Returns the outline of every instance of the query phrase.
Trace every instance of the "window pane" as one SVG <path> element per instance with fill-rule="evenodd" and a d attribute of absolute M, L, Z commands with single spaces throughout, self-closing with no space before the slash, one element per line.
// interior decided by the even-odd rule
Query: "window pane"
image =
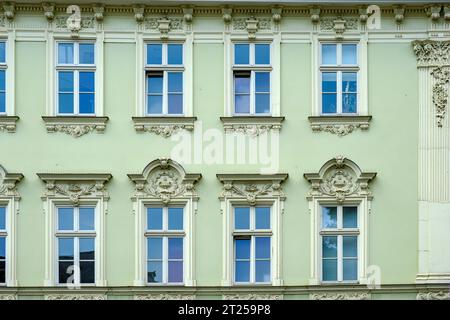
<path fill-rule="evenodd" d="M 163 75 L 161 74 L 152 74 L 147 77 L 147 93 L 161 93 L 162 95 L 163 89 Z"/>
<path fill-rule="evenodd" d="M 171 259 L 183 259 L 183 238 L 169 238 L 168 241 L 168 258 Z"/>
<path fill-rule="evenodd" d="M 74 62 L 74 47 L 73 43 L 59 43 L 58 46 L 58 63 L 61 64 L 73 64 Z"/>
<path fill-rule="evenodd" d="M 337 259 L 325 259 L 323 260 L 322 273 L 322 277 L 323 281 L 337 281 Z"/>
<path fill-rule="evenodd" d="M 168 229 L 171 230 L 183 230 L 183 208 L 175 208 L 171 207 L 169 208 L 168 209 Z"/>
<path fill-rule="evenodd" d="M 6 43 L 4 42 L 0 42 L 0 63 L 5 63 L 6 61 Z"/>
<path fill-rule="evenodd" d="M 0 283 L 5 283 L 6 268 L 6 264 L 5 261 L 0 261 Z"/>
<path fill-rule="evenodd" d="M 58 109 L 59 113 L 64 114 L 70 114 L 74 113 L 74 107 L 73 94 L 61 93 L 60 93 L 58 97 L 59 97 L 59 104 Z"/>
<path fill-rule="evenodd" d="M 0 230 L 5 230 L 6 228 L 6 208 L 4 207 L 0 207 Z"/>
<path fill-rule="evenodd" d="M 156 96 L 150 95 L 147 97 L 148 111 L 147 109 L 148 114 L 162 114 L 162 96 Z"/>
<path fill-rule="evenodd" d="M 6 96 L 4 92 L 0 92 L 0 113 L 2 113 L 6 112 Z"/>
<path fill-rule="evenodd" d="M 157 208 L 149 207 L 151 208 L 147 208 L 147 229 L 150 230 L 162 230 L 163 228 L 163 209 L 161 208 Z"/>
<path fill-rule="evenodd" d="M 58 241 L 58 246 L 59 260 L 74 260 L 74 238 L 59 238 Z"/>
<path fill-rule="evenodd" d="M 235 113 L 243 114 L 247 114 L 250 113 L 250 95 L 236 95 L 235 98 Z"/>
<path fill-rule="evenodd" d="M 183 73 L 179 72 L 169 72 L 168 75 L 168 89 L 169 93 L 182 93 L 183 91 Z"/>
<path fill-rule="evenodd" d="M 168 264 L 168 282 L 173 283 L 179 283 L 183 282 L 183 262 L 181 261 L 169 261 Z"/>
<path fill-rule="evenodd" d="M 270 73 L 268 72 L 256 72 L 255 75 L 255 88 L 256 92 L 260 92 L 269 93 L 270 91 Z"/>
<path fill-rule="evenodd" d="M 235 93 L 250 93 L 250 73 L 246 74 L 236 74 L 235 77 L 234 81 L 235 83 Z"/>
<path fill-rule="evenodd" d="M 337 92 L 337 73 L 335 72 L 323 72 L 322 75 L 322 92 L 328 92 L 333 93 Z"/>
<path fill-rule="evenodd" d="M 346 228 L 357 228 L 357 207 L 343 207 L 343 227 Z"/>
<path fill-rule="evenodd" d="M 95 262 L 93 261 L 80 261 L 80 283 L 95 283 Z"/>
<path fill-rule="evenodd" d="M 93 238 L 80 238 L 79 241 L 80 256 L 80 260 L 94 260 L 95 258 L 95 239 Z"/>
<path fill-rule="evenodd" d="M 270 259 L 270 241 L 270 237 L 255 237 L 255 258 L 258 259 Z"/>
<path fill-rule="evenodd" d="M 90 208 L 80 207 L 79 210 L 79 230 L 94 230 L 95 228 L 95 223 L 94 219 L 95 213 L 94 215 L 95 210 L 94 208 Z"/>
<path fill-rule="evenodd" d="M 357 257 L 357 236 L 344 236 L 343 239 L 343 257 Z"/>
<path fill-rule="evenodd" d="M 263 260 L 261 261 L 256 261 L 255 264 L 255 281 L 258 282 L 269 282 L 271 281 L 270 276 L 270 260 Z"/>
<path fill-rule="evenodd" d="M 93 72 L 80 72 L 79 75 L 79 91 L 82 92 L 88 92 L 90 93 L 95 92 L 95 73 Z"/>
<path fill-rule="evenodd" d="M 355 72 L 345 72 L 343 73 L 342 74 L 342 88 L 343 92 L 357 92 L 357 73 Z"/>
<path fill-rule="evenodd" d="M 357 45 L 355 44 L 343 44 L 342 47 L 342 63 L 346 65 L 350 64 L 354 65 L 357 64 Z"/>
<path fill-rule="evenodd" d="M 74 73 L 71 71 L 60 71 L 62 72 L 58 72 L 58 82 L 59 92 L 73 92 L 74 90 Z"/>
<path fill-rule="evenodd" d="M 322 113 L 326 114 L 327 113 L 336 113 L 337 111 L 337 95 L 335 94 L 322 94 Z"/>
<path fill-rule="evenodd" d="M 179 65 L 183 64 L 183 46 L 180 44 L 168 44 L 168 64 L 171 65 Z"/>
<path fill-rule="evenodd" d="M 344 93 L 342 96 L 342 103 L 343 113 L 356 113 L 357 111 L 357 95 L 356 93 L 346 94 Z"/>
<path fill-rule="evenodd" d="M 234 81 L 235 88 L 234 86 L 235 92 L 235 113 L 250 113 L 250 74 L 236 74 Z"/>
<path fill-rule="evenodd" d="M 322 207 L 322 228 L 337 228 L 337 207 Z"/>
<path fill-rule="evenodd" d="M 236 259 L 250 259 L 250 247 L 251 243 L 250 239 L 236 239 L 235 242 L 235 251 L 236 249 L 235 255 Z"/>
<path fill-rule="evenodd" d="M 148 251 L 147 255 L 147 259 L 150 260 L 154 259 L 157 260 L 161 260 L 162 258 L 162 238 L 158 238 L 152 237 L 147 239 Z"/>
<path fill-rule="evenodd" d="M 263 64 L 267 65 L 270 64 L 270 45 L 268 44 L 255 44 L 255 64 Z"/>
<path fill-rule="evenodd" d="M 6 87 L 6 79 L 5 81 L 6 71 L 4 70 L 0 70 L 0 91 L 5 91 Z"/>
<path fill-rule="evenodd" d="M 147 263 L 147 281 L 150 283 L 157 283 L 162 282 L 162 262 L 157 262 L 153 261 Z"/>
<path fill-rule="evenodd" d="M 333 258 L 337 257 L 337 236 L 324 236 L 322 239 L 322 257 L 325 258 Z"/>
<path fill-rule="evenodd" d="M 322 44 L 322 64 L 327 65 L 335 65 L 337 64 L 336 45 L 337 44 Z"/>
<path fill-rule="evenodd" d="M 357 259 L 344 259 L 343 262 L 343 280 L 349 281 L 356 280 L 357 280 Z"/>
<path fill-rule="evenodd" d="M 235 44 L 234 47 L 235 51 L 235 55 L 234 58 L 235 64 L 249 64 L 249 44 Z"/>
<path fill-rule="evenodd" d="M 58 208 L 58 230 L 74 230 L 74 221 L 73 208 Z"/>
<path fill-rule="evenodd" d="M 235 270 L 235 282 L 249 282 L 250 280 L 250 261 L 236 261 Z"/>
<path fill-rule="evenodd" d="M 0 237 L 0 259 L 5 259 L 6 255 L 6 238 L 4 237 Z"/>
<path fill-rule="evenodd" d="M 235 216 L 234 214 L 235 225 L 235 229 L 243 229 L 247 230 L 250 229 L 250 208 L 248 207 L 236 207 L 234 208 Z"/>
<path fill-rule="evenodd" d="M 94 58 L 94 44 L 89 44 L 85 43 L 83 44 L 79 44 L 79 63 L 82 64 L 94 64 L 95 59 Z"/>
<path fill-rule="evenodd" d="M 183 95 L 181 94 L 169 94 L 168 97 L 168 113 L 171 114 L 182 114 L 183 112 Z"/>
<path fill-rule="evenodd" d="M 94 114 L 95 112 L 95 95 L 92 93 L 83 93 L 79 95 L 79 105 L 80 103 L 79 110 L 80 114 Z"/>
<path fill-rule="evenodd" d="M 160 44 L 151 44 L 147 45 L 147 64 L 162 64 L 162 45 Z"/>
<path fill-rule="evenodd" d="M 255 104 L 256 102 L 255 111 L 255 112 L 259 114 L 266 113 L 270 113 L 270 94 L 256 94 L 256 99 Z"/>
<path fill-rule="evenodd" d="M 258 229 L 270 229 L 270 216 L 271 208 L 269 207 L 256 207 L 255 210 L 255 228 Z"/>
<path fill-rule="evenodd" d="M 59 261 L 58 266 L 58 275 L 59 273 L 58 279 L 58 283 L 62 284 L 67 283 L 73 283 L 74 281 L 74 270 L 75 272 L 74 266 L 74 262 L 72 261 Z M 70 277 L 70 282 L 69 280 Z"/>

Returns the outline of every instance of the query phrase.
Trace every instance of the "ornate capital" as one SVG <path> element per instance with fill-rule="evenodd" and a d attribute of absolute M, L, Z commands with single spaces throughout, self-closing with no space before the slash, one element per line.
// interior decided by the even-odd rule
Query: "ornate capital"
<path fill-rule="evenodd" d="M 8 173 L 0 164 L 0 197 L 7 197 L 20 198 L 20 195 L 17 189 L 17 184 L 23 179 L 23 175 L 20 173 Z"/>
<path fill-rule="evenodd" d="M 188 174 L 181 165 L 170 159 L 162 158 L 153 161 L 144 169 L 142 174 L 128 174 L 129 178 L 135 183 L 135 191 L 132 197 L 133 201 L 139 198 L 159 199 L 165 205 L 169 204 L 171 200 L 188 198 L 199 199 L 195 189 L 195 185 L 201 178 L 201 174 Z"/>
<path fill-rule="evenodd" d="M 339 293 L 331 292 L 329 293 L 316 293 L 310 294 L 310 300 L 370 300 L 372 296 L 368 293 Z"/>
<path fill-rule="evenodd" d="M 417 40 L 412 43 L 414 52 L 416 56 L 417 60 L 418 67 L 425 67 L 446 66 L 450 66 L 450 41 L 419 40 Z"/>
<path fill-rule="evenodd" d="M 308 173 L 303 175 L 311 184 L 312 189 L 306 198 L 310 199 L 317 197 L 328 197 L 335 198 L 338 203 L 342 203 L 346 198 L 357 197 L 367 197 L 368 199 L 372 199 L 372 194 L 369 188 L 369 183 L 376 175 L 376 173 L 365 173 L 352 161 L 342 156 L 337 156 L 324 164 L 318 173 Z"/>

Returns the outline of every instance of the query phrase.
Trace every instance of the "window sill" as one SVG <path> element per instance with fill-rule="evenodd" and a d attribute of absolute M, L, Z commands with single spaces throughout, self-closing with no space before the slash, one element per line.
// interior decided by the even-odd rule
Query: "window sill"
<path fill-rule="evenodd" d="M 163 116 L 165 117 L 157 116 L 147 116 L 145 117 L 132 117 L 133 122 L 135 130 L 140 133 L 147 132 L 162 136 L 162 137 L 167 138 L 183 130 L 186 131 L 193 131 L 194 127 L 194 124 L 198 117 L 171 116 Z"/>
<path fill-rule="evenodd" d="M 48 133 L 62 132 L 77 138 L 94 131 L 98 133 L 103 133 L 106 127 L 106 123 L 109 119 L 108 117 L 86 116 L 43 116 L 42 119 L 44 120 L 46 127 Z"/>
<path fill-rule="evenodd" d="M 369 124 L 371 120 L 372 116 L 368 116 L 350 115 L 349 116 L 341 115 L 337 116 L 333 115 L 334 116 L 312 116 L 308 117 L 313 132 L 318 132 L 322 131 L 331 133 L 339 136 L 343 136 L 347 135 L 351 133 L 356 129 L 360 129 L 365 131 L 369 129 Z"/>
<path fill-rule="evenodd" d="M 10 133 L 14 133 L 16 129 L 16 123 L 19 119 L 19 117 L 17 116 L 12 116 L 0 115 L 0 131 L 4 131 Z"/>
<path fill-rule="evenodd" d="M 239 133 L 251 136 L 256 137 L 262 134 L 274 130 L 280 131 L 284 117 L 260 116 L 234 116 L 232 117 L 221 117 L 220 120 L 222 121 L 225 132 L 230 133 Z"/>

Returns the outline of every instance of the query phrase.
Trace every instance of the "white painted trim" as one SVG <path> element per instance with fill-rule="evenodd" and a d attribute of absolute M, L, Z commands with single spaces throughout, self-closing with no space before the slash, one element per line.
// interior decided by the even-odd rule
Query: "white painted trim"
<path fill-rule="evenodd" d="M 0 206 L 5 207 L 5 229 L 7 234 L 5 244 L 6 253 L 5 262 L 5 283 L 0 284 L 0 287 L 4 286 L 9 287 L 15 287 L 18 285 L 17 276 L 17 215 L 19 212 L 19 197 L 8 197 L 0 196 Z"/>

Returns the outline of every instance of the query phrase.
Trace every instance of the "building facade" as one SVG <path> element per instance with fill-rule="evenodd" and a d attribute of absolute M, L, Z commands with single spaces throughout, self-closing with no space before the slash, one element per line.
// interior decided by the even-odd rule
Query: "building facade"
<path fill-rule="evenodd" d="M 131 6 L 124 1 L 83 2 L 57 1 L 2 2 L 0 31 L 0 299 L 338 299 L 450 299 L 450 135 L 449 106 L 450 54 L 450 4 L 419 1 L 385 1 L 378 6 L 355 1 L 312 2 L 298 1 L 273 2 L 206 1 L 145 1 Z"/>

